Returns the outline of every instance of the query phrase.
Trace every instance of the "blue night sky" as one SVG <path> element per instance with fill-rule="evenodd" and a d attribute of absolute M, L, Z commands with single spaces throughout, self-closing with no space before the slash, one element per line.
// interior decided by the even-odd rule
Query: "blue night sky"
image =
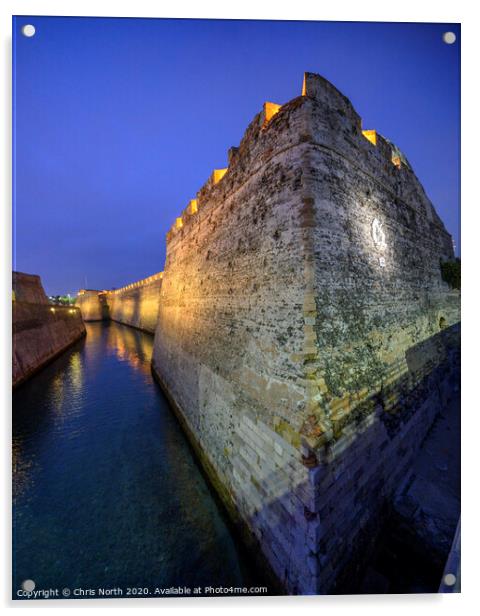
<path fill-rule="evenodd" d="M 459 247 L 459 210 L 460 30 L 459 25 L 313 22 L 232 21 L 37 17 L 14 17 L 14 270 L 40 274 L 48 294 L 75 292 L 86 285 L 91 288 L 118 287 L 164 269 L 165 233 L 214 168 L 225 167 L 228 147 L 238 144 L 247 126 L 266 100 L 283 103 L 301 94 L 303 71 L 319 72 L 349 97 L 363 121 L 363 128 L 374 128 L 401 147 Z M 26 23 L 34 23 L 37 34 L 32 38 L 21 36 L 20 29 Z M 441 39 L 446 29 L 456 32 L 457 44 L 447 46 Z"/>

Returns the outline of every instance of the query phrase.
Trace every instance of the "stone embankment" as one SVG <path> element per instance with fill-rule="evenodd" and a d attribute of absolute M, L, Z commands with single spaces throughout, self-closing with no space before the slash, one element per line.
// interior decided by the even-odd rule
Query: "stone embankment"
<path fill-rule="evenodd" d="M 77 307 L 50 305 L 38 276 L 14 272 L 13 277 L 13 298 L 12 315 L 13 337 L 12 341 L 13 383 L 14 388 L 19 385 L 65 350 L 75 342 L 85 335 L 85 328 L 80 311 Z"/>

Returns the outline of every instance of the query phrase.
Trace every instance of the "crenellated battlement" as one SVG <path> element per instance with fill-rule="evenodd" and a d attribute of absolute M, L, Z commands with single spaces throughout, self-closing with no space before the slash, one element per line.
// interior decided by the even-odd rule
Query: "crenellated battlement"
<path fill-rule="evenodd" d="M 210 192 L 211 188 L 217 185 L 221 181 L 228 171 L 228 167 L 221 169 L 214 169 L 204 186 L 198 191 L 196 198 L 190 200 L 186 208 L 182 212 L 180 216 L 176 218 L 174 223 L 166 235 L 167 244 L 173 239 L 198 212 L 199 208 L 199 203 L 203 199 L 198 195 L 202 195 L 204 200 L 205 193 Z M 233 148 L 231 148 L 232 152 L 231 154 L 229 150 L 229 157 L 233 157 Z"/>
<path fill-rule="evenodd" d="M 351 156 L 367 175 L 376 177 L 391 190 L 393 198 L 402 201 L 408 201 L 410 196 L 421 194 L 427 211 L 432 209 L 429 201 L 402 152 L 396 146 L 373 129 L 363 129 L 360 117 L 347 97 L 320 75 L 306 72 L 303 79 L 301 96 L 282 105 L 274 102 L 266 102 L 247 128 L 239 146 L 232 146 L 228 151 L 228 167 L 214 170 L 205 183 L 174 222 L 166 236 L 168 257 L 169 249 L 188 235 L 198 216 L 211 210 L 218 201 L 222 201 L 239 189 L 253 175 L 287 148 L 303 148 L 307 145 L 324 147 L 343 156 Z"/>
<path fill-rule="evenodd" d="M 117 289 L 105 291 L 108 295 L 117 295 L 127 291 L 137 289 L 151 284 L 154 282 L 163 278 L 163 271 L 162 271 L 143 279 L 134 282 Z"/>
<path fill-rule="evenodd" d="M 242 166 L 242 174 L 251 161 L 247 161 L 245 154 L 249 151 L 257 136 L 266 130 L 274 117 L 282 110 L 282 105 L 271 102 L 265 102 L 261 112 L 256 115 L 246 131 L 239 146 L 230 147 L 227 154 L 229 164 L 227 168 L 214 169 L 205 183 L 198 191 L 195 198 L 189 201 L 189 203 L 167 233 L 167 244 L 179 236 L 183 237 L 193 219 L 204 207 L 211 197 L 215 197 L 215 190 L 225 177 Z"/>
<path fill-rule="evenodd" d="M 273 117 L 273 116 L 277 114 L 281 108 L 280 104 L 269 102 L 265 102 L 263 108 L 263 116 L 262 127 L 266 127 L 266 126 L 270 121 Z"/>

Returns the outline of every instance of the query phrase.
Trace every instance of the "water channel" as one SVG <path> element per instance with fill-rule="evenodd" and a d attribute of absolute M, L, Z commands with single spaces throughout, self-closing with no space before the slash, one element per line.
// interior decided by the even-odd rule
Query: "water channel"
<path fill-rule="evenodd" d="M 14 595 L 25 579 L 34 580 L 37 588 L 107 588 L 188 586 L 243 587 L 262 583 L 261 574 L 254 571 L 198 465 L 179 424 L 149 371 L 154 337 L 128 327 L 111 322 L 87 324 L 87 337 L 19 388 L 13 398 L 14 529 L 13 562 L 13 589 Z"/>

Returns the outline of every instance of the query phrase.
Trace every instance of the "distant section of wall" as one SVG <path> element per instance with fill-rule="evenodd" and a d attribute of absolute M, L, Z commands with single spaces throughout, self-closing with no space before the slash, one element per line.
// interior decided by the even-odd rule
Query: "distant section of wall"
<path fill-rule="evenodd" d="M 153 334 L 155 330 L 157 322 L 162 281 L 162 271 L 150 277 L 136 282 L 119 289 L 107 292 L 106 299 L 109 309 L 109 314 L 111 319 Z"/>
<path fill-rule="evenodd" d="M 20 384 L 79 339 L 85 335 L 85 328 L 79 308 L 49 305 L 38 276 L 14 273 L 15 297 L 12 310 L 13 338 L 12 358 L 13 368 L 12 378 L 14 387 Z M 20 301 L 18 297 L 25 298 L 39 301 Z"/>
<path fill-rule="evenodd" d="M 80 308 L 84 321 L 113 320 L 142 330 L 154 334 L 157 322 L 163 271 L 146 278 L 135 282 L 118 289 L 108 291 L 90 290 L 81 289 L 78 293 L 76 305 Z"/>
<path fill-rule="evenodd" d="M 49 301 L 45 293 L 39 276 L 35 275 L 18 272 L 12 272 L 12 285 L 14 297 L 16 301 L 40 304 L 48 304 Z"/>
<path fill-rule="evenodd" d="M 109 319 L 108 305 L 105 291 L 87 289 L 83 289 L 78 292 L 76 301 L 76 305 L 81 311 L 82 317 L 84 321 L 97 321 Z"/>

